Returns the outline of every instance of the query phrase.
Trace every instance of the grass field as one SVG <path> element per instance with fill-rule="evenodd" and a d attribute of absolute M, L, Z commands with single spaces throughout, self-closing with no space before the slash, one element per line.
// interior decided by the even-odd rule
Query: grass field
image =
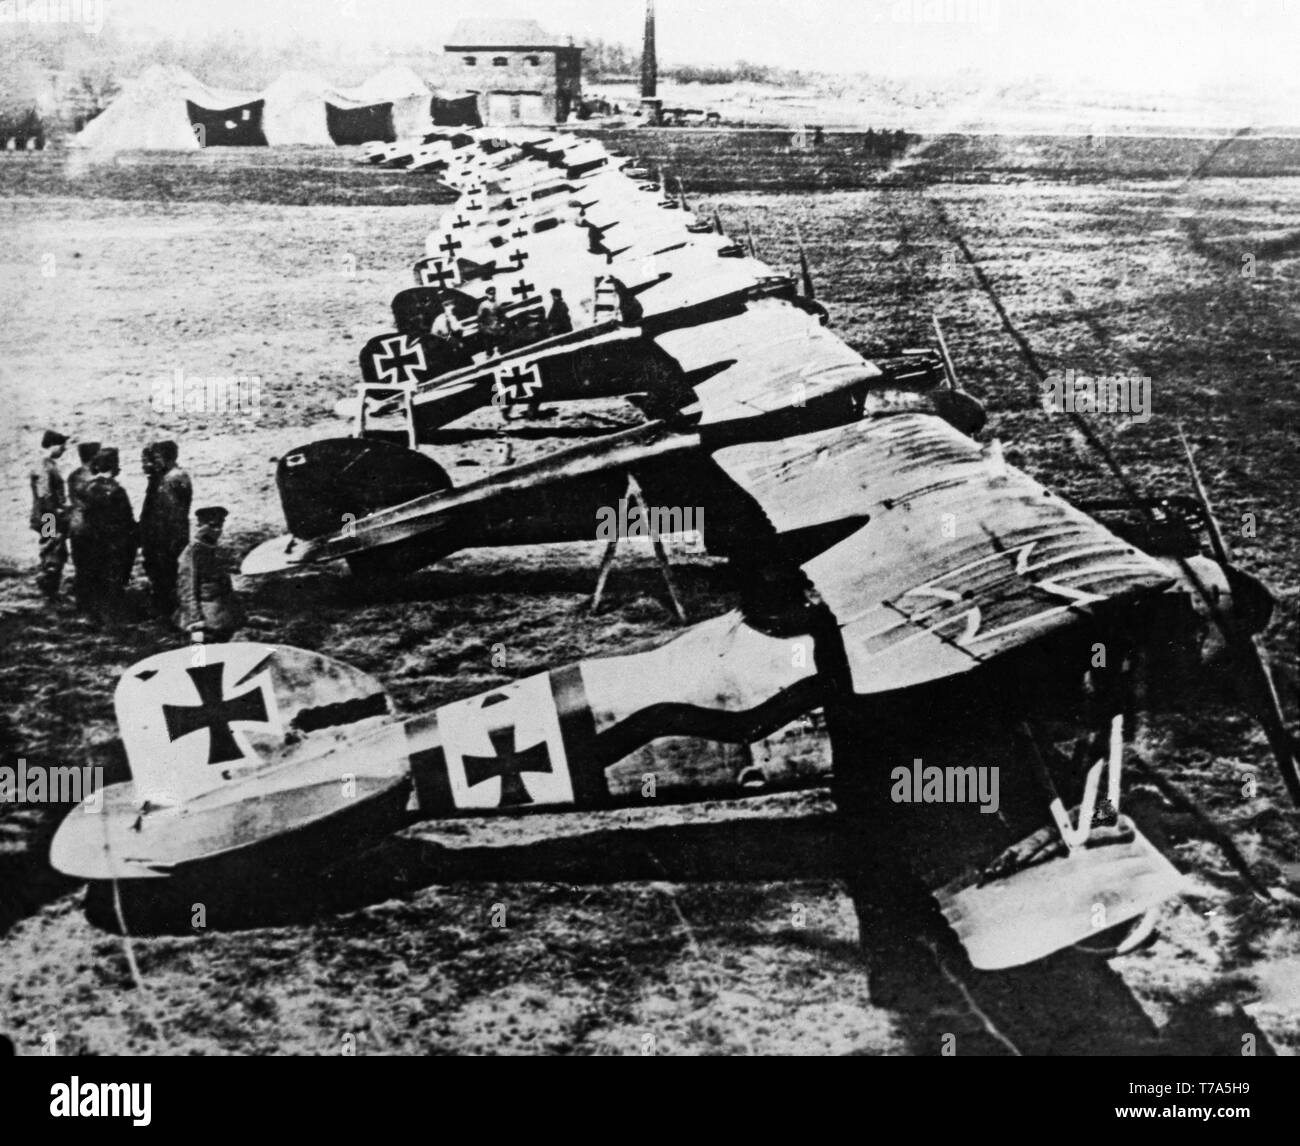
<path fill-rule="evenodd" d="M 53 1031 L 61 1051 L 100 1053 L 337 1053 L 350 1042 L 361 1053 L 938 1053 L 940 1032 L 957 1032 L 959 1053 L 999 1053 L 960 999 L 936 986 L 929 1006 L 907 1013 L 872 1007 L 855 953 L 853 910 L 826 868 L 825 799 L 816 794 L 739 804 L 419 827 L 303 888 L 268 888 L 265 904 L 234 923 L 133 941 L 145 990 L 132 984 L 120 940 L 87 920 L 81 888 L 50 871 L 45 851 L 63 808 L 0 808 L 0 1027 L 27 1053 Z M 960 235 L 1015 326 L 1049 369 L 1151 377 L 1151 422 L 1103 421 L 1097 427 L 1144 489 L 1188 491 L 1175 428 L 1187 427 L 1237 558 L 1280 594 L 1267 648 L 1289 665 L 1297 644 L 1300 526 L 1296 519 L 1300 273 L 1296 155 L 1254 140 L 1117 143 L 1099 166 L 1089 142 L 921 141 L 915 163 L 847 185 L 799 181 L 811 157 L 745 136 L 725 160 L 694 135 L 670 163 L 704 197 L 734 234 L 751 226 L 761 258 L 793 270 L 798 227 L 836 330 L 864 353 L 931 342 L 930 315 L 941 315 L 963 382 L 986 403 L 1009 458 L 1072 498 L 1114 494 L 1104 472 L 1064 423 L 1042 412 L 1036 381 L 954 236 Z M 55 155 L 0 159 L 2 305 L 0 398 L 9 414 L 0 441 L 0 748 L 5 758 L 102 765 L 109 781 L 124 775 L 110 699 L 119 672 L 177 639 L 155 621 L 99 633 L 69 613 L 43 614 L 32 584 L 24 475 L 38 430 L 50 424 L 121 447 L 132 501 L 140 503 L 139 448 L 157 436 L 176 437 L 201 499 L 231 506 L 229 545 L 239 552 L 283 529 L 273 487 L 274 460 L 295 444 L 344 431 L 325 411 L 353 387 L 360 344 L 380 330 L 438 209 L 432 184 L 348 166 L 338 152 L 261 152 L 162 160 L 136 155 L 87 178 L 59 168 Z M 1093 983 L 1094 994 L 1055 1000 L 1045 971 L 1018 978 L 1027 1009 L 1044 1008 L 1038 1052 L 1119 1053 L 1110 1025 L 1156 1023 L 1158 1054 L 1212 1044 L 1216 1022 L 1243 1006 L 1282 1051 L 1300 1048 L 1300 835 L 1261 738 L 1240 710 L 1223 707 L 1154 720 L 1146 754 L 1222 822 L 1277 898 L 1258 905 L 1193 823 L 1144 793 L 1168 854 L 1194 879 L 1195 892 L 1167 910 L 1161 939 Z M 463 553 L 379 595 L 335 571 L 245 585 L 254 638 L 318 649 L 378 676 L 408 712 L 551 666 L 669 635 L 672 627 L 648 556 L 620 556 L 608 613 L 587 612 L 598 545 Z M 202 420 L 153 410 L 149 385 L 179 368 L 191 374 L 258 374 L 266 397 L 259 417 Z M 692 619 L 719 612 L 737 599 L 725 565 L 682 553 L 678 575 Z M 435 451 L 458 483 L 506 462 L 486 415 L 483 435 Z M 614 402 L 555 420 L 574 434 L 635 420 L 633 408 Z M 510 444 L 516 461 L 554 447 L 520 429 Z M 1245 774 L 1259 774 L 1258 796 L 1243 797 Z M 944 174 L 958 155 L 970 181 Z M 735 881 L 746 861 L 761 879 Z"/>

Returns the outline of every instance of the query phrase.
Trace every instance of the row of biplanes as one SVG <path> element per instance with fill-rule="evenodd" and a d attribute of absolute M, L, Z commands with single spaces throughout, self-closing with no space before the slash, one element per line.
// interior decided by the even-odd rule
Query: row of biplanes
<path fill-rule="evenodd" d="M 1269 594 L 1230 564 L 1201 486 L 1194 514 L 1136 491 L 1104 525 L 973 440 L 985 424 L 981 404 L 961 390 L 936 322 L 937 346 L 869 362 L 832 333 L 801 248 L 798 272 L 781 273 L 691 207 L 682 191 L 590 138 L 543 134 L 510 138 L 480 129 L 370 149 L 364 160 L 431 172 L 460 195 L 432 227 L 393 308 L 393 328 L 364 346 L 352 436 L 308 443 L 281 458 L 277 478 L 289 532 L 248 554 L 242 572 L 259 576 L 346 560 L 360 574 L 402 575 L 463 548 L 593 540 L 601 511 L 633 492 L 647 505 L 701 507 L 706 548 L 735 564 L 744 593 L 738 609 L 690 626 L 651 649 L 561 666 L 403 718 L 379 681 L 316 652 L 246 643 L 158 654 L 124 673 L 115 700 L 133 777 L 104 793 L 104 816 L 68 815 L 52 847 L 55 866 L 88 879 L 201 880 L 311 863 L 419 820 L 643 805 L 648 774 L 657 799 L 719 799 L 850 780 L 907 841 L 905 864 L 929 887 L 974 967 L 997 968 L 1028 962 L 1075 943 L 1116 950 L 1136 945 L 1182 879 L 1121 806 L 1127 735 L 1142 708 L 1183 704 L 1182 682 L 1211 678 L 1216 656 L 1232 663 L 1296 796 L 1294 748 L 1253 636 L 1269 618 Z M 625 396 L 645 415 L 641 423 L 455 487 L 430 454 L 443 427 L 478 410 Z M 488 286 L 503 301 L 512 336 L 496 348 L 451 351 L 430 329 L 448 299 L 469 335 Z M 972 756 L 1002 775 L 996 810 L 954 796 L 952 780 L 974 779 Z M 547 294 L 558 287 L 569 302 L 574 329 L 550 336 L 544 323 Z M 919 761 L 938 785 L 898 786 Z M 1197 529 L 1209 527 L 1215 557 L 1201 556 Z"/>

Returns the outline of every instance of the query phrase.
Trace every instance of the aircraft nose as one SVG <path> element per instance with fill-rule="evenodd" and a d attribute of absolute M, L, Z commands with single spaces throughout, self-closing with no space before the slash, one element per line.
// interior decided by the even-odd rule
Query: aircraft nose
<path fill-rule="evenodd" d="M 1222 570 L 1228 582 L 1231 612 L 1248 633 L 1255 634 L 1264 630 L 1271 620 L 1275 605 L 1275 599 L 1264 583 L 1254 576 L 1232 566 L 1222 566 Z"/>
<path fill-rule="evenodd" d="M 1187 558 L 1186 565 L 1219 612 L 1236 623 L 1245 633 L 1253 635 L 1265 629 L 1272 618 L 1275 602 L 1272 594 L 1258 578 L 1235 567 L 1201 556 Z M 1197 587 L 1180 568 L 1179 576 L 1195 610 L 1208 619 L 1212 613 Z"/>

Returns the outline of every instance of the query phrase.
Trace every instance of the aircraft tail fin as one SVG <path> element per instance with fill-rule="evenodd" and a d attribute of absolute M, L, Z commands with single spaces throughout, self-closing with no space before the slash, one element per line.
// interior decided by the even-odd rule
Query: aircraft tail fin
<path fill-rule="evenodd" d="M 277 483 L 288 529 L 298 538 L 308 539 L 344 530 L 370 513 L 450 488 L 451 483 L 445 471 L 436 462 L 417 451 L 382 440 L 345 438 L 320 440 L 290 451 L 279 461 Z"/>

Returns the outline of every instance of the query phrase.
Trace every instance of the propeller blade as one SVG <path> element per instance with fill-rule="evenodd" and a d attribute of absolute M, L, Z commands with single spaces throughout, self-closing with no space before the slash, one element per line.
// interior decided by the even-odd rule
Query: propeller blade
<path fill-rule="evenodd" d="M 1222 534 L 1214 514 L 1205 488 L 1199 473 L 1192 450 L 1183 430 L 1183 426 L 1179 422 L 1177 429 L 1183 446 L 1195 492 L 1203 512 L 1216 560 L 1226 566 L 1232 563 Z"/>
<path fill-rule="evenodd" d="M 725 233 L 719 212 L 715 209 L 714 214 L 714 230 L 717 235 L 724 235 Z"/>
<path fill-rule="evenodd" d="M 747 217 L 745 225 L 748 249 L 751 258 L 757 258 L 756 246 L 751 222 Z"/>
<path fill-rule="evenodd" d="M 1300 769 L 1296 761 L 1297 741 L 1287 728 L 1275 682 L 1255 636 L 1214 610 L 1214 618 L 1234 655 L 1243 669 L 1249 687 L 1259 706 L 1256 716 L 1262 726 L 1293 801 L 1300 807 Z M 1232 567 L 1229 552 L 1211 505 L 1183 427 L 1179 423 L 1178 428 L 1196 495 L 1203 511 L 1216 560 L 1227 570 Z"/>
<path fill-rule="evenodd" d="M 814 300 L 816 296 L 805 248 L 799 230 L 796 224 L 795 233 L 799 255 L 804 296 L 810 300 Z"/>
<path fill-rule="evenodd" d="M 1275 685 L 1253 636 L 1241 628 L 1219 608 L 1217 601 L 1185 557 L 1175 556 L 1180 571 L 1197 593 L 1243 670 L 1248 682 L 1248 700 L 1272 750 L 1287 789 L 1294 803 L 1300 807 L 1300 770 L 1296 759 L 1300 741 L 1286 728 Z M 973 269 L 982 288 L 997 312 L 1004 328 L 1016 343 L 1026 363 L 1040 382 L 1047 382 L 1048 374 L 1026 338 L 1013 324 L 999 295 L 940 205 L 933 206 L 942 225 Z M 1145 499 L 1086 417 L 1076 411 L 1068 411 L 1069 420 L 1102 459 L 1130 502 L 1150 527 L 1155 528 L 1158 524 L 1149 499 Z M 1226 554 L 1221 535 L 1214 544 Z M 1231 565 L 1221 557 L 1226 570 Z M 1208 499 L 1203 499 L 1203 507 L 1208 507 Z"/>
<path fill-rule="evenodd" d="M 689 209 L 689 206 L 682 179 L 678 174 L 675 179 L 678 190 L 680 205 L 684 211 Z"/>
<path fill-rule="evenodd" d="M 948 387 L 951 391 L 959 389 L 956 372 L 949 351 L 938 315 L 932 315 L 932 322 L 941 355 Z"/>

